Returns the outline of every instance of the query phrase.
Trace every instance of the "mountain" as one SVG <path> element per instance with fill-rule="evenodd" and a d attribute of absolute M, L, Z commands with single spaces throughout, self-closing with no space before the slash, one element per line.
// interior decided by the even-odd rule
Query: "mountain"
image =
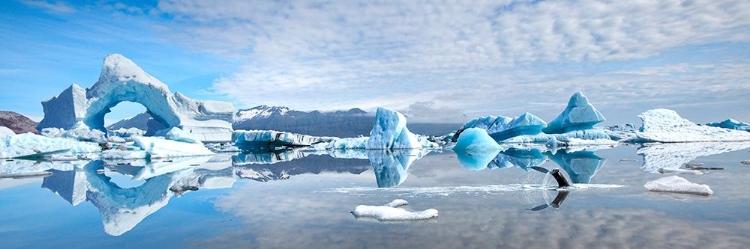
<path fill-rule="evenodd" d="M 115 123 L 108 126 L 107 127 L 108 130 L 116 130 L 122 128 L 136 128 L 144 131 L 148 130 L 148 124 L 147 126 L 148 121 L 153 119 L 149 113 L 145 112 L 135 116 L 121 120 Z"/>
<path fill-rule="evenodd" d="M 36 128 L 38 123 L 25 116 L 15 112 L 9 111 L 0 111 L 0 126 L 5 126 L 13 131 L 17 134 L 27 133 L 29 132 L 37 134 L 39 133 Z"/>
<path fill-rule="evenodd" d="M 346 111 L 325 112 L 315 111 L 306 112 L 302 111 L 292 110 L 286 107 L 260 105 L 249 109 L 242 109 L 235 113 L 233 121 L 233 129 L 238 130 L 275 130 L 317 136 L 355 137 L 361 135 L 368 136 L 374 122 L 374 115 L 357 108 Z"/>
<path fill-rule="evenodd" d="M 260 105 L 252 108 L 239 110 L 234 116 L 233 129 L 238 130 L 275 130 L 317 136 L 356 137 L 360 135 L 368 137 L 375 120 L 374 113 L 370 113 L 358 108 L 342 111 L 327 112 L 313 111 L 308 112 L 293 110 L 286 107 Z M 426 135 L 443 135 L 455 130 L 461 125 L 459 124 L 411 123 L 407 123 L 408 128 L 414 133 Z"/>

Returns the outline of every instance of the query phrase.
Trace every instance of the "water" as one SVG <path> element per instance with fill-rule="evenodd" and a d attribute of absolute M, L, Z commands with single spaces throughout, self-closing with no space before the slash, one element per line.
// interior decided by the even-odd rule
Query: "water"
<path fill-rule="evenodd" d="M 650 153 L 646 164 L 637 147 L 621 146 L 592 152 L 543 154 L 517 152 L 499 156 L 485 169 L 460 164 L 456 154 L 450 151 L 432 152 L 422 157 L 414 153 L 362 153 L 349 155 L 361 159 L 339 159 L 324 155 L 309 155 L 299 152 L 282 155 L 221 155 L 196 165 L 195 158 L 190 161 L 155 162 L 145 168 L 136 163 L 94 161 L 75 167 L 61 166 L 46 178 L 0 180 L 0 236 L 3 248 L 237 248 L 547 248 L 610 248 L 615 247 L 676 248 L 739 248 L 750 243 L 750 196 L 747 192 L 750 167 L 739 162 L 750 159 L 747 146 L 690 159 L 693 150 L 685 149 L 691 155 L 682 155 L 672 150 L 660 150 L 673 154 L 656 157 Z M 651 167 L 675 158 L 703 163 L 705 167 L 723 167 L 700 175 L 680 175 L 693 182 L 710 185 L 716 194 L 708 197 L 647 192 L 642 184 L 666 175 L 651 172 Z M 398 198 L 409 200 L 408 210 L 438 209 L 440 217 L 430 220 L 406 222 L 380 222 L 369 219 L 356 219 L 349 213 L 358 205 L 381 205 Z M 538 171 L 522 169 L 537 164 L 548 169 L 562 168 L 573 181 L 590 183 L 567 191 L 550 190 L 553 180 Z M 14 162 L 5 162 L 1 167 L 11 168 Z M 149 178 L 133 180 L 134 176 Z"/>

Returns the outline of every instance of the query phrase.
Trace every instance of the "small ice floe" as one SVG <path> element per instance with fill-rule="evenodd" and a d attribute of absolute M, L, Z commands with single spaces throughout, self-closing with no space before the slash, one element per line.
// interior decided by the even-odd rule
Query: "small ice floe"
<path fill-rule="evenodd" d="M 703 172 L 699 171 L 700 170 L 686 169 L 681 169 L 665 168 L 662 168 L 658 169 L 658 172 L 662 174 L 666 174 L 670 173 L 679 174 L 684 173 L 688 174 L 703 175 Z"/>
<path fill-rule="evenodd" d="M 398 207 L 408 205 L 408 202 L 402 199 L 396 199 L 396 200 L 381 206 L 358 205 L 352 213 L 355 218 L 372 218 L 382 222 L 383 221 L 403 221 L 424 220 L 438 217 L 438 211 L 435 209 L 429 209 L 422 211 L 413 212 Z"/>
<path fill-rule="evenodd" d="M 750 165 L 750 160 L 745 160 L 741 161 L 742 164 L 746 165 Z"/>
<path fill-rule="evenodd" d="M 704 184 L 699 184 L 693 183 L 689 181 L 684 178 L 677 176 L 669 176 L 645 183 L 644 187 L 653 192 L 662 192 L 681 193 L 685 194 L 706 195 L 710 195 L 714 193 L 709 186 Z"/>

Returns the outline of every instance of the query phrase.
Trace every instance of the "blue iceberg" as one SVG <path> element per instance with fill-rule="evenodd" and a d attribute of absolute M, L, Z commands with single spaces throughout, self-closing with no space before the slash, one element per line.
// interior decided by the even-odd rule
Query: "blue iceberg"
<path fill-rule="evenodd" d="M 590 104 L 588 99 L 580 92 L 576 92 L 570 99 L 567 106 L 563 112 L 553 120 L 549 122 L 547 127 L 541 131 L 545 133 L 550 134 L 558 134 L 578 130 L 585 130 L 592 129 L 595 124 L 605 121 L 604 117 L 594 106 Z"/>
<path fill-rule="evenodd" d="M 409 149 L 432 148 L 436 148 L 440 146 L 432 142 L 428 141 L 426 137 L 411 133 L 406 126 L 406 118 L 399 112 L 385 108 L 379 107 L 377 110 L 374 124 L 367 142 L 366 149 L 382 149 L 386 150 L 397 149 Z"/>
<path fill-rule="evenodd" d="M 522 135 L 533 135 L 540 134 L 543 128 L 547 127 L 547 123 L 540 118 L 527 112 L 515 118 L 508 122 L 504 129 L 500 129 L 499 122 L 490 132 L 490 136 L 497 141 L 501 141 L 510 138 Z"/>
<path fill-rule="evenodd" d="M 729 119 L 719 122 L 708 123 L 705 125 L 710 126 L 723 128 L 730 129 L 739 130 L 750 131 L 750 124 L 740 121 L 732 119 Z"/>

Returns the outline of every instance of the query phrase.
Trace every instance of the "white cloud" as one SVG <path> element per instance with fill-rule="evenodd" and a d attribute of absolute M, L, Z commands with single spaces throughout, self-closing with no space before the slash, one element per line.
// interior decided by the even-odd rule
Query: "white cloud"
<path fill-rule="evenodd" d="M 77 11 L 71 6 L 60 1 L 54 1 L 50 2 L 45 0 L 23 0 L 20 2 L 26 5 L 44 9 L 51 12 L 61 14 L 69 14 Z"/>
<path fill-rule="evenodd" d="M 647 60 L 659 56 L 665 51 L 695 45 L 725 42 L 750 43 L 750 1 L 691 1 L 470 1 L 432 1 L 427 3 L 388 1 L 377 2 L 361 1 L 312 2 L 308 1 L 221 1 L 217 3 L 201 1 L 164 1 L 159 3 L 158 10 L 174 19 L 162 27 L 166 37 L 177 40 L 195 50 L 212 52 L 241 60 L 243 64 L 237 72 L 215 81 L 212 90 L 241 102 L 239 106 L 262 104 L 285 105 L 301 109 L 338 109 L 383 106 L 401 109 L 418 102 L 434 102 L 437 106 L 461 109 L 465 112 L 508 111 L 494 114 L 517 115 L 524 111 L 534 111 L 531 104 L 559 108 L 546 96 L 560 96 L 563 106 L 568 95 L 579 89 L 597 97 L 594 102 L 607 101 L 617 104 L 630 104 L 638 98 L 650 98 L 654 101 L 694 98 L 706 93 L 734 93 L 747 89 L 747 73 L 737 69 L 725 76 L 718 64 L 696 65 L 685 62 L 670 62 L 666 65 L 629 68 L 599 69 L 591 74 L 570 66 Z M 739 68 L 747 68 L 748 61 L 740 61 Z"/>

